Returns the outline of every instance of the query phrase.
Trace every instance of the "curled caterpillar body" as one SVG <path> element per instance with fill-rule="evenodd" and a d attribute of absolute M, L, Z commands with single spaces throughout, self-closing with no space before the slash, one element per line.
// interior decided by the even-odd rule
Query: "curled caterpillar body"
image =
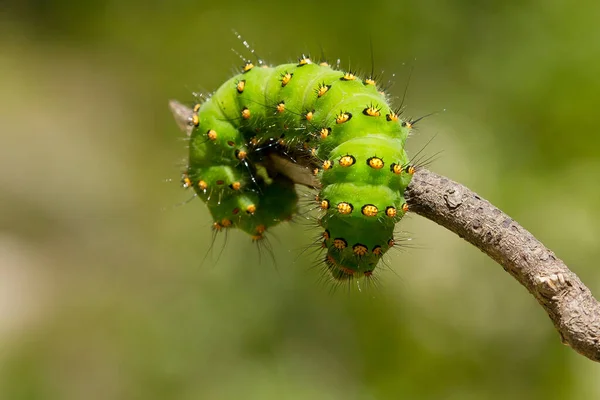
<path fill-rule="evenodd" d="M 289 158 L 303 157 L 302 163 L 314 170 L 321 187 L 318 197 L 318 207 L 323 214 L 319 219 L 319 224 L 326 233 L 322 246 L 327 249 L 325 264 L 335 279 L 342 280 L 371 275 L 382 256 L 393 244 L 393 229 L 405 212 L 404 192 L 411 178 L 411 173 L 391 167 L 409 165 L 404 146 L 410 127 L 399 119 L 386 117 L 395 113 L 375 84 L 366 84 L 354 75 L 333 69 L 329 66 L 307 62 L 301 62 L 265 68 L 244 68 L 243 72 L 223 84 L 206 102 L 195 108 L 190 120 L 193 127 L 190 139 L 189 164 L 186 174 L 189 184 L 206 203 L 219 228 L 237 227 L 259 239 L 265 230 L 293 216 L 297 209 L 297 198 L 293 181 L 284 175 L 273 171 L 268 161 L 269 153 L 294 155 Z"/>

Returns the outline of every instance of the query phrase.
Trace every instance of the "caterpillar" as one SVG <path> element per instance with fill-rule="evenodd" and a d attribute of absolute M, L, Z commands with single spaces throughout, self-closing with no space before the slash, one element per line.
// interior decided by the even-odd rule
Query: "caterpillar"
<path fill-rule="evenodd" d="M 241 72 L 224 83 L 208 98 L 189 109 L 177 102 L 171 102 L 171 107 L 177 118 L 189 135 L 189 163 L 182 179 L 184 187 L 193 189 L 206 204 L 214 220 L 213 229 L 219 231 L 236 227 L 247 233 L 256 241 L 263 241 L 265 232 L 282 221 L 289 220 L 298 212 L 298 196 L 293 183 L 300 183 L 317 188 L 313 206 L 321 211 L 317 223 L 321 230 L 317 244 L 326 251 L 323 261 L 330 276 L 339 281 L 371 276 L 382 256 L 395 244 L 394 227 L 409 210 L 403 195 L 416 168 L 409 163 L 405 143 L 413 123 L 400 117 L 400 109 L 394 109 L 385 93 L 380 90 L 373 76 L 359 77 L 355 72 L 338 70 L 325 62 L 315 63 L 304 54 L 297 62 L 272 67 L 247 61 Z M 293 173 L 293 164 L 306 173 Z"/>

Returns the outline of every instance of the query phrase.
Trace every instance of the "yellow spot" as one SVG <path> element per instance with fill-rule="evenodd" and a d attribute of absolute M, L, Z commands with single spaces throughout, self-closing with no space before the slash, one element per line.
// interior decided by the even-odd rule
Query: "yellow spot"
<path fill-rule="evenodd" d="M 252 62 L 248 61 L 243 67 L 243 72 L 245 73 L 251 70 L 254 66 Z"/>
<path fill-rule="evenodd" d="M 241 114 L 242 118 L 246 119 L 246 120 L 250 118 L 250 110 L 246 107 L 244 107 L 241 112 Z"/>
<path fill-rule="evenodd" d="M 281 146 L 285 146 L 286 144 L 286 143 L 285 139 L 281 138 L 279 139 L 278 139 L 277 143 Z"/>
<path fill-rule="evenodd" d="M 259 141 L 257 137 L 253 137 L 251 138 L 249 143 L 253 146 L 257 146 L 259 143 Z"/>
<path fill-rule="evenodd" d="M 202 180 L 201 179 L 198 183 L 199 190 L 200 189 L 204 191 L 206 190 L 208 186 L 206 182 Z"/>
<path fill-rule="evenodd" d="M 307 65 L 312 63 L 311 59 L 308 57 L 304 55 L 302 55 L 298 62 L 298 66 L 302 66 Z"/>
<path fill-rule="evenodd" d="M 416 171 L 415 167 L 411 165 L 408 165 L 406 169 L 406 172 L 410 174 L 411 175 L 413 175 Z"/>
<path fill-rule="evenodd" d="M 397 211 L 395 207 L 391 206 L 387 206 L 385 211 L 387 216 L 391 218 L 395 217 L 397 215 Z"/>
<path fill-rule="evenodd" d="M 344 215 L 350 214 L 353 210 L 353 206 L 349 203 L 345 202 L 341 202 L 337 204 L 337 209 L 340 214 L 346 214 Z"/>
<path fill-rule="evenodd" d="M 241 183 L 239 182 L 234 182 L 230 185 L 231 189 L 232 189 L 236 191 L 240 189 L 241 187 Z"/>
<path fill-rule="evenodd" d="M 380 256 L 382 255 L 382 250 L 381 246 L 377 245 L 373 248 L 373 251 L 372 249 L 373 254 Z"/>
<path fill-rule="evenodd" d="M 336 122 L 337 124 L 341 124 L 346 122 L 350 120 L 352 118 L 352 114 L 347 112 L 343 112 L 336 116 Z"/>
<path fill-rule="evenodd" d="M 378 117 L 381 115 L 380 111 L 381 109 L 376 107 L 372 105 L 369 106 L 363 110 L 363 114 L 369 116 Z"/>
<path fill-rule="evenodd" d="M 187 174 L 184 174 L 182 178 L 182 186 L 187 189 L 188 188 L 192 186 L 192 183 L 190 179 Z"/>
<path fill-rule="evenodd" d="M 252 215 L 253 214 L 256 212 L 256 206 L 253 204 L 251 204 L 247 206 L 246 211 L 247 213 Z"/>
<path fill-rule="evenodd" d="M 317 90 L 317 94 L 319 98 L 323 96 L 329 90 L 331 86 L 324 83 L 323 83 L 321 84 L 320 84 Z"/>
<path fill-rule="evenodd" d="M 215 231 L 219 231 L 223 228 L 221 224 L 218 222 L 214 222 L 213 224 L 213 228 Z"/>
<path fill-rule="evenodd" d="M 390 165 L 390 170 L 395 174 L 401 174 L 403 169 L 402 170 L 402 166 L 396 163 L 394 163 Z"/>
<path fill-rule="evenodd" d="M 318 175 L 319 171 L 319 170 L 318 168 L 314 168 L 313 170 L 313 174 L 314 176 Z"/>
<path fill-rule="evenodd" d="M 307 121 L 311 121 L 313 118 L 314 110 L 310 111 L 308 111 L 304 116 L 304 117 Z"/>
<path fill-rule="evenodd" d="M 323 163 L 323 169 L 325 170 L 329 170 L 332 166 L 332 164 L 330 160 L 325 160 Z"/>
<path fill-rule="evenodd" d="M 207 136 L 209 140 L 214 141 L 217 139 L 217 134 L 215 130 L 209 129 L 207 132 Z"/>
<path fill-rule="evenodd" d="M 193 108 L 193 112 L 196 113 L 198 112 L 201 106 L 201 105 L 202 104 L 198 103 L 196 104 L 195 104 Z"/>
<path fill-rule="evenodd" d="M 399 117 L 397 113 L 393 111 L 390 111 L 390 113 L 386 115 L 386 120 L 389 121 L 395 122 L 399 120 Z"/>
<path fill-rule="evenodd" d="M 410 121 L 406 121 L 402 123 L 402 126 L 407 127 L 409 129 L 413 128 L 412 127 L 412 122 Z"/>
<path fill-rule="evenodd" d="M 353 249 L 353 253 L 359 256 L 362 256 L 368 253 L 368 248 L 364 245 L 360 244 L 356 244 L 351 248 Z"/>
<path fill-rule="evenodd" d="M 321 201 L 320 204 L 321 209 L 325 210 L 329 209 L 330 205 L 329 201 L 326 199 L 325 199 Z"/>
<path fill-rule="evenodd" d="M 317 153 L 317 148 L 311 148 L 310 153 L 311 151 L 311 155 L 316 157 Z"/>
<path fill-rule="evenodd" d="M 348 167 L 354 164 L 355 162 L 356 161 L 354 156 L 350 155 L 345 155 L 340 158 L 339 163 L 342 167 Z"/>
<path fill-rule="evenodd" d="M 323 238 L 324 236 L 325 240 L 329 240 L 330 238 L 330 234 L 328 230 L 325 230 L 323 233 Z"/>
<path fill-rule="evenodd" d="M 244 90 L 245 89 L 245 85 L 246 81 L 245 80 L 241 80 L 237 83 L 236 88 L 237 92 L 241 94 Z"/>
<path fill-rule="evenodd" d="M 282 101 L 277 104 L 276 109 L 278 113 L 283 113 L 285 110 L 285 105 L 284 101 Z"/>
<path fill-rule="evenodd" d="M 343 249 L 347 247 L 347 241 L 342 238 L 337 238 L 333 240 L 333 246 L 338 249 Z"/>
<path fill-rule="evenodd" d="M 325 61 L 323 61 L 319 63 L 320 66 L 327 67 L 329 66 L 329 63 Z"/>
<path fill-rule="evenodd" d="M 367 164 L 372 168 L 377 169 L 379 169 L 383 168 L 384 164 L 384 162 L 381 158 L 377 157 L 372 157 L 367 160 Z"/>
<path fill-rule="evenodd" d="M 262 234 L 258 234 L 256 235 L 252 235 L 251 237 L 252 241 L 259 241 L 263 239 L 263 238 Z"/>
<path fill-rule="evenodd" d="M 366 216 L 371 217 L 376 216 L 378 212 L 378 210 L 376 206 L 371 204 L 366 204 L 368 205 L 364 205 L 361 209 L 362 214 Z"/>
<path fill-rule="evenodd" d="M 247 152 L 243 150 L 236 150 L 236 157 L 240 160 L 244 160 L 247 156 Z"/>
<path fill-rule="evenodd" d="M 193 114 L 191 118 L 191 121 L 193 125 L 197 127 L 199 124 L 199 118 L 197 114 Z"/>
<path fill-rule="evenodd" d="M 282 75 L 281 84 L 281 86 L 284 87 L 289 83 L 293 76 L 293 74 L 288 72 L 287 72 Z"/>
<path fill-rule="evenodd" d="M 222 218 L 221 224 L 224 228 L 228 228 L 229 227 L 232 225 L 232 221 L 226 218 L 224 218 L 223 220 Z"/>
<path fill-rule="evenodd" d="M 374 86 L 376 85 L 376 81 L 372 78 L 366 78 L 363 82 L 364 85 L 370 85 Z"/>
<path fill-rule="evenodd" d="M 331 129 L 329 128 L 322 128 L 320 131 L 320 136 L 322 140 L 326 139 L 330 133 L 331 131 Z"/>
<path fill-rule="evenodd" d="M 402 211 L 405 213 L 409 211 L 409 207 L 407 203 L 404 203 L 402 206 Z"/>
<path fill-rule="evenodd" d="M 348 81 L 355 80 L 356 78 L 356 76 L 350 72 L 345 72 L 341 79 L 342 80 Z"/>
<path fill-rule="evenodd" d="M 257 234 L 261 234 L 265 232 L 266 230 L 266 229 L 265 225 L 258 225 L 255 230 Z"/>
<path fill-rule="evenodd" d="M 387 244 L 388 244 L 388 248 L 389 246 L 390 248 L 394 246 L 395 244 L 395 242 L 393 238 L 389 240 Z"/>
<path fill-rule="evenodd" d="M 263 65 L 262 64 L 261 68 L 266 69 L 270 68 L 269 65 L 265 65 L 267 64 Z"/>

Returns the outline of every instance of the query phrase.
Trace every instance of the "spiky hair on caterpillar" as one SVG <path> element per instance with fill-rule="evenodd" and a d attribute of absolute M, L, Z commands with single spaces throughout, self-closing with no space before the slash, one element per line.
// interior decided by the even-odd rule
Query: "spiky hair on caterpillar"
<path fill-rule="evenodd" d="M 250 234 L 253 240 L 260 241 L 267 230 L 285 220 L 291 219 L 297 212 L 298 197 L 294 187 L 295 182 L 318 189 L 315 206 L 322 211 L 317 221 L 322 230 L 321 248 L 326 249 L 324 264 L 334 279 L 341 281 L 362 277 L 370 277 L 384 254 L 394 246 L 394 228 L 408 210 L 403 194 L 414 172 L 404 148 L 413 123 L 402 119 L 372 77 L 361 78 L 354 73 L 333 68 L 326 63 L 314 63 L 305 55 L 296 62 L 270 67 L 245 63 L 241 72 L 224 83 L 209 98 L 190 109 L 177 102 L 171 101 L 171 108 L 180 126 L 190 135 L 188 167 L 184 174 L 184 186 L 191 187 L 207 205 L 214 220 L 214 229 L 221 230 L 236 227 Z"/>

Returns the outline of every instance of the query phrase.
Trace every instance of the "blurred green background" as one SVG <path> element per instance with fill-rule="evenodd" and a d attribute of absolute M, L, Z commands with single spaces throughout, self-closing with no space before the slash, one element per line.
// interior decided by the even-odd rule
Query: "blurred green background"
<path fill-rule="evenodd" d="M 375 69 L 396 82 L 389 92 L 399 98 L 414 67 L 407 98 L 408 114 L 416 116 L 447 109 L 423 121 L 408 145 L 412 155 L 435 135 L 425 154 L 444 151 L 430 168 L 465 184 L 511 215 L 557 253 L 596 294 L 600 294 L 600 271 L 597 267 L 600 230 L 600 138 L 596 116 L 600 96 L 600 2 L 588 0 L 574 3 L 563 0 L 459 1 L 298 2 L 104 1 L 81 2 L 28 0 L 4 3 L 0 15 L 0 399 L 504 399 L 588 399 L 600 397 L 600 367 L 562 345 L 550 321 L 534 299 L 494 262 L 454 235 L 416 215 L 401 223 L 416 247 L 392 254 L 378 290 L 333 294 L 316 283 L 319 273 L 308 258 L 293 259 L 315 236 L 302 225 L 280 226 L 271 235 L 277 265 L 264 254 L 261 261 L 250 239 L 240 232 L 229 232 L 224 253 L 217 262 L 224 240 L 218 237 L 213 253 L 200 265 L 211 241 L 210 218 L 201 201 L 173 208 L 191 195 L 178 186 L 186 147 L 167 107 L 168 98 L 192 101 L 192 91 L 213 91 L 243 63 L 231 49 L 249 55 L 230 30 L 239 30 L 261 57 L 275 64 L 292 60 L 302 53 L 325 54 L 357 69 L 371 70 L 369 37 L 373 38 Z"/>

